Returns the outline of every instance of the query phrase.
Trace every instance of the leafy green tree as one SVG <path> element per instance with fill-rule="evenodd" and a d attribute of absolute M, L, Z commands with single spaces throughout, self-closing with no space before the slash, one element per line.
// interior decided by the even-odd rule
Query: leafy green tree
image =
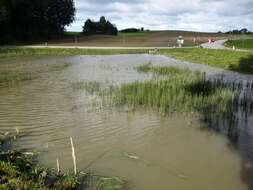
<path fill-rule="evenodd" d="M 0 24 L 1 28 L 0 37 L 0 42 L 5 40 L 7 35 L 12 40 L 22 41 L 26 40 L 45 39 L 61 35 L 63 34 L 65 26 L 71 24 L 74 20 L 75 12 L 75 8 L 73 0 L 0 0 Z"/>
<path fill-rule="evenodd" d="M 119 34 L 118 33 L 118 30 L 116 26 L 110 23 L 110 21 L 106 20 L 104 16 L 102 16 L 98 22 L 95 22 L 89 19 L 86 20 L 84 25 L 83 28 L 83 34 L 87 35 L 98 34 L 115 35 Z"/>

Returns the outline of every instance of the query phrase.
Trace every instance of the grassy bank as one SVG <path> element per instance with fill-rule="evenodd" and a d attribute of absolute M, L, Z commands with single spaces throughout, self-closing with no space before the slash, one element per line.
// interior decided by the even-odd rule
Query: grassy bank
<path fill-rule="evenodd" d="M 201 48 L 185 48 L 180 49 L 176 49 L 162 50 L 160 52 L 163 54 L 180 60 L 187 61 L 200 64 L 204 64 L 228 70 L 236 71 L 237 72 L 249 74 L 253 74 L 253 53 L 246 52 L 242 52 L 226 50 L 201 49 Z"/>
<path fill-rule="evenodd" d="M 31 152 L 24 152 L 13 149 L 13 141 L 15 141 L 17 137 L 15 135 L 11 136 L 7 135 L 1 135 L 0 138 L 0 189 L 3 190 L 56 190 L 111 190 L 118 190 L 123 189 L 123 181 L 118 178 L 111 178 L 88 174 L 81 172 L 75 175 L 71 172 L 67 173 L 59 172 L 54 171 L 54 170 L 39 166 L 37 163 L 35 154 Z"/>
<path fill-rule="evenodd" d="M 253 39 L 242 39 L 240 40 L 228 40 L 225 45 L 232 48 L 234 46 L 235 48 L 242 49 L 253 49 Z"/>
<path fill-rule="evenodd" d="M 0 48 L 0 58 L 12 57 L 23 56 L 34 56 L 63 55 L 67 56 L 74 55 L 104 55 L 123 54 L 128 54 L 147 53 L 148 51 L 149 50 L 133 49 L 77 49 L 71 48 L 73 49 L 55 48 Z"/>

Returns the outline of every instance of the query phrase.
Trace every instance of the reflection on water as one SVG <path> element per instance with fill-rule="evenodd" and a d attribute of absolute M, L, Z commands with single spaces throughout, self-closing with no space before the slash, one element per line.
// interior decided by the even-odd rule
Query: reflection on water
<path fill-rule="evenodd" d="M 253 154 L 253 134 L 251 125 L 242 125 L 237 145 L 239 153 L 225 136 L 205 130 L 200 130 L 201 124 L 197 118 L 176 114 L 169 117 L 164 117 L 150 110 L 137 110 L 133 112 L 126 112 L 122 109 L 101 109 L 99 105 L 94 107 L 93 102 L 97 102 L 97 97 L 88 95 L 83 90 L 73 90 L 72 84 L 79 81 L 88 80 L 100 81 L 104 84 L 118 84 L 151 78 L 151 75 L 141 74 L 134 69 L 136 65 L 146 63 L 150 61 L 154 64 L 169 65 L 178 64 L 175 60 L 161 56 L 139 55 L 121 55 L 117 56 L 80 56 L 59 58 L 55 57 L 31 60 L 27 59 L 4 62 L 0 64 L 0 69 L 12 68 L 22 70 L 32 69 L 41 70 L 45 65 L 69 62 L 74 64 L 64 70 L 40 73 L 40 77 L 32 81 L 25 82 L 16 86 L 0 89 L 0 132 L 13 130 L 17 127 L 26 134 L 21 140 L 22 148 L 35 149 L 41 151 L 40 161 L 48 166 L 55 167 L 57 158 L 59 158 L 62 169 L 72 169 L 71 152 L 69 137 L 73 137 L 76 150 L 78 168 L 96 172 L 106 175 L 114 175 L 119 176 L 128 181 L 129 189 L 144 190 L 190 189 L 199 190 L 252 190 L 253 168 L 252 158 Z M 184 66 L 205 71 L 210 71 L 206 74 L 213 77 L 221 74 L 221 71 L 202 66 L 198 67 L 188 63 L 183 63 L 179 66 Z M 224 73 L 225 78 L 230 79 L 234 77 L 238 80 L 252 80 L 253 76 L 235 75 L 231 73 Z"/>

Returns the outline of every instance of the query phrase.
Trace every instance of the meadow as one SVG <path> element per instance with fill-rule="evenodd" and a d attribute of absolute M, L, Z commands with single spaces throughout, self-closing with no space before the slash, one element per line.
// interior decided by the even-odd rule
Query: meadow
<path fill-rule="evenodd" d="M 201 49 L 203 48 L 175 48 L 177 49 L 160 50 L 160 53 L 167 56 L 172 57 L 179 60 L 188 61 L 194 63 L 209 65 L 215 67 L 221 68 L 226 70 L 230 70 L 242 73 L 248 74 L 252 74 L 253 72 L 253 63 L 252 65 L 253 57 L 253 53 L 249 52 L 245 52 L 228 50 L 203 49 Z"/>
<path fill-rule="evenodd" d="M 232 40 L 228 40 L 225 45 L 231 48 L 234 46 L 235 48 L 242 49 L 253 49 L 253 39 L 251 38 L 252 39 L 248 39 Z"/>

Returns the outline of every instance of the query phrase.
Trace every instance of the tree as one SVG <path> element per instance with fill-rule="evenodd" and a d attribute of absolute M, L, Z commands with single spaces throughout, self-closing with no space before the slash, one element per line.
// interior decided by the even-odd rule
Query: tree
<path fill-rule="evenodd" d="M 244 28 L 239 30 L 237 29 L 230 31 L 226 32 L 226 34 L 251 34 L 251 30 L 250 32 L 247 28 Z"/>
<path fill-rule="evenodd" d="M 7 34 L 11 39 L 20 41 L 29 40 L 50 38 L 54 36 L 58 36 L 63 34 L 65 26 L 70 24 L 74 21 L 75 9 L 73 0 L 0 0 L 0 20 L 1 30 L 0 41 L 4 39 Z M 4 30 L 2 30 L 2 26 L 4 26 Z"/>
<path fill-rule="evenodd" d="M 8 30 L 9 26 L 8 23 L 10 19 L 10 12 L 9 8 L 10 10 L 9 4 L 10 4 L 8 0 L 1 0 L 0 3 L 0 44 L 2 40 L 2 42 L 7 42 L 10 36 L 9 37 Z"/>
<path fill-rule="evenodd" d="M 83 27 L 83 34 L 87 35 L 98 34 L 115 35 L 119 34 L 118 33 L 118 30 L 116 26 L 111 23 L 109 22 L 111 21 L 106 20 L 104 16 L 102 16 L 98 22 L 95 22 L 89 19 L 86 20 Z"/>
<path fill-rule="evenodd" d="M 87 19 L 84 25 L 83 29 L 83 33 L 88 34 L 92 34 L 96 32 L 96 27 L 94 22 L 93 22 L 89 19 Z"/>

